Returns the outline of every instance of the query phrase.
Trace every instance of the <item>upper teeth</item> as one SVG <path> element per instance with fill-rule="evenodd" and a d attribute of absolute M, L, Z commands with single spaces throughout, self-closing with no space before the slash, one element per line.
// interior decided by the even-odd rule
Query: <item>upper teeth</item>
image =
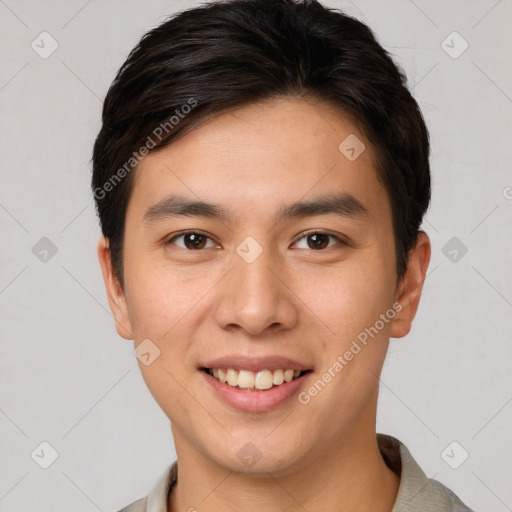
<path fill-rule="evenodd" d="M 247 370 L 241 370 L 216 368 L 209 370 L 211 374 L 220 381 L 233 387 L 237 387 L 245 389 L 257 389 L 262 390 L 269 389 L 274 385 L 279 385 L 285 382 L 289 382 L 300 375 L 300 370 L 286 369 L 277 369 L 273 371 L 268 369 L 255 372 Z"/>

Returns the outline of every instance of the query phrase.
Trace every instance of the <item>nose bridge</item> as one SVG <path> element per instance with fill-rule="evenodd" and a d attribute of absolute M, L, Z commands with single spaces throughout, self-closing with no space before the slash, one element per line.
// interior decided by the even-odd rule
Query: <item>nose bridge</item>
<path fill-rule="evenodd" d="M 291 294 L 279 277 L 279 269 L 283 267 L 271 248 L 263 246 L 248 236 L 237 248 L 233 256 L 233 268 L 228 278 L 228 282 L 222 289 L 217 311 L 217 320 L 220 326 L 224 328 L 235 325 L 253 334 L 259 334 L 269 327 L 276 325 L 289 328 L 296 320 L 295 306 L 291 301 Z"/>

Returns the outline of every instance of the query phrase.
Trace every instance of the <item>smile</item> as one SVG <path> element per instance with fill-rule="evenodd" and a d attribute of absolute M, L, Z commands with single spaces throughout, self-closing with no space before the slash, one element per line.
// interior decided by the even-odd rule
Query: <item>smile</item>
<path fill-rule="evenodd" d="M 219 368 L 203 368 L 203 370 L 216 379 L 225 384 L 237 389 L 248 391 L 261 391 L 270 389 L 292 381 L 306 372 L 300 370 L 288 369 L 277 369 L 273 370 L 267 369 L 263 369 L 258 371 Z"/>

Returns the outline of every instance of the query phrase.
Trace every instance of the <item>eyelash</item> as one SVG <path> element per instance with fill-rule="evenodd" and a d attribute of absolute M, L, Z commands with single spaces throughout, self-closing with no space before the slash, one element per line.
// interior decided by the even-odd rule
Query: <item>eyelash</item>
<path fill-rule="evenodd" d="M 345 241 L 339 237 L 331 233 L 319 230 L 321 231 L 314 231 L 304 232 L 300 233 L 299 237 L 296 243 L 308 236 L 315 235 L 315 234 L 326 235 L 330 237 L 335 239 L 340 245 L 345 246 L 349 246 L 349 244 Z M 189 230 L 174 235 L 169 239 L 165 243 L 169 245 L 178 238 L 191 234 L 195 234 L 200 235 L 209 239 L 213 241 L 209 236 L 199 231 Z M 196 250 L 192 250 L 185 248 L 181 248 L 190 252 L 200 252 L 201 249 Z M 317 251 L 310 249 L 315 252 L 321 252 L 333 247 L 328 247 Z"/>

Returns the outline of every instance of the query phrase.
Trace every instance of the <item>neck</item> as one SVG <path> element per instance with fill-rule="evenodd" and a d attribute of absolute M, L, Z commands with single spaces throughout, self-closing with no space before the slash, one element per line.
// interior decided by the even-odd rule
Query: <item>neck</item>
<path fill-rule="evenodd" d="M 173 430 L 178 458 L 178 482 L 169 496 L 169 512 L 196 510 L 206 512 L 222 510 L 226 512 L 244 511 L 289 512 L 298 510 L 329 510 L 338 512 L 371 510 L 377 512 L 390 512 L 396 499 L 400 478 L 387 467 L 380 453 L 374 429 L 363 434 L 359 431 L 357 437 L 344 435 L 342 440 L 322 451 L 317 451 L 297 466 L 278 473 L 267 472 L 256 474 L 230 471 L 202 455 L 177 431 Z"/>

